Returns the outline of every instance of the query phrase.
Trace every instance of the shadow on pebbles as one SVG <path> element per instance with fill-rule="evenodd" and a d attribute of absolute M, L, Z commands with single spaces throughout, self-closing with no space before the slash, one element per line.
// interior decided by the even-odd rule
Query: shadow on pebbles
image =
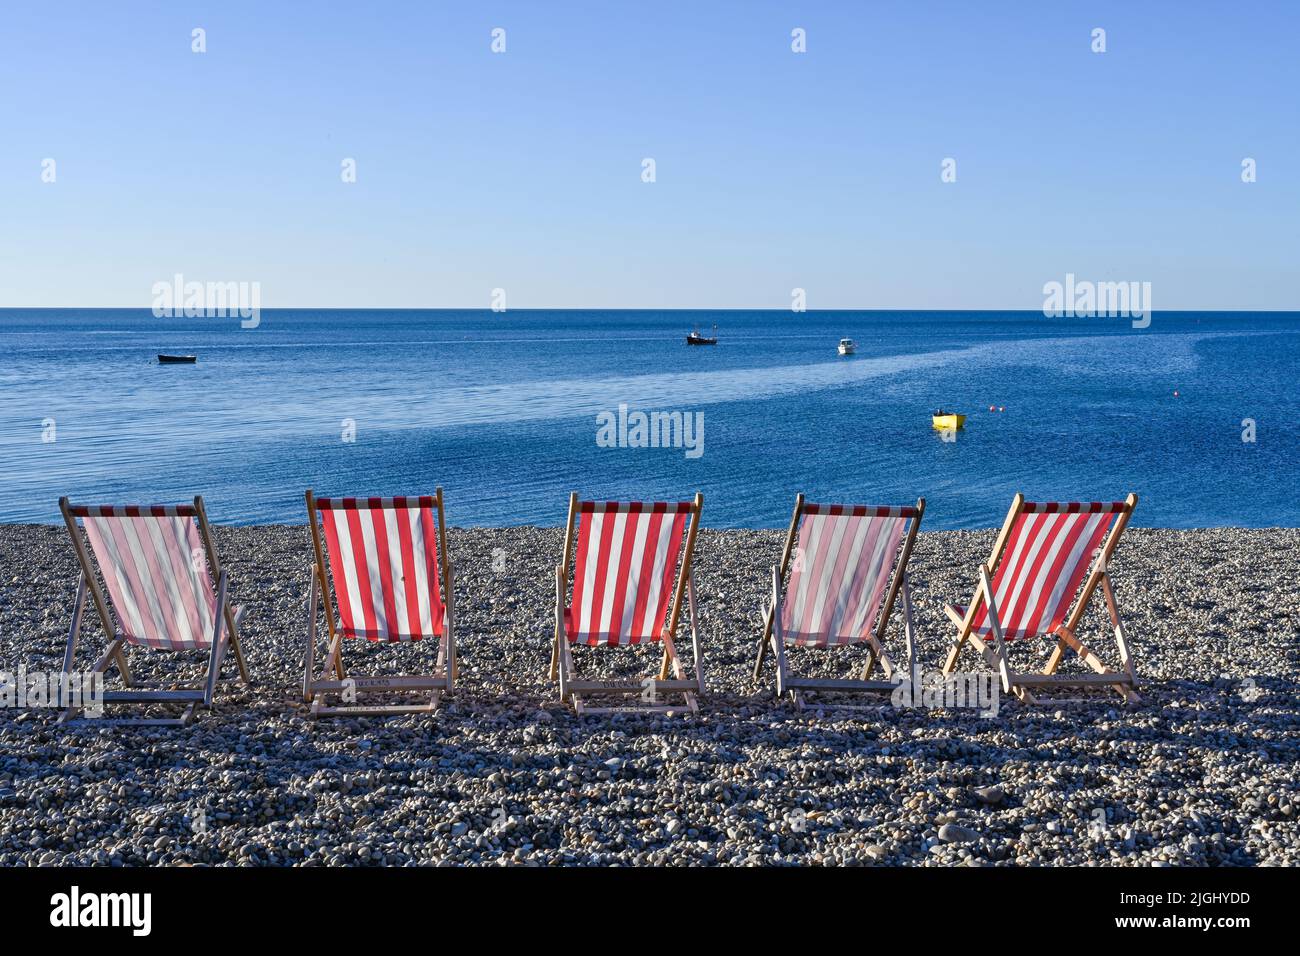
<path fill-rule="evenodd" d="M 546 681 L 560 531 L 534 528 L 452 530 L 461 688 L 433 715 L 312 721 L 300 699 L 309 557 L 304 527 L 218 528 L 234 600 L 249 607 L 242 635 L 255 686 L 223 685 L 216 708 L 187 729 L 57 728 L 52 710 L 0 710 L 0 865 L 74 864 L 351 865 L 361 864 L 1298 865 L 1300 531 L 1290 530 L 1129 531 L 1113 565 L 1117 594 L 1141 683 L 1142 705 L 1125 708 L 1117 695 L 1036 709 L 1005 699 L 993 718 L 971 708 L 933 709 L 804 710 L 773 700 L 770 664 L 760 687 L 750 680 L 760 602 L 779 552 L 782 532 L 702 531 L 695 562 L 708 694 L 697 716 L 573 716 Z M 0 526 L 0 670 L 58 671 L 77 577 L 67 534 L 53 527 Z M 938 667 L 951 634 L 942 603 L 965 602 L 994 532 L 922 532 L 911 565 L 921 663 Z M 433 646 L 350 646 L 346 658 L 356 672 L 431 665 Z M 649 671 L 653 653 L 597 648 L 578 655 L 583 673 Z M 862 658 L 857 648 L 834 653 L 794 652 L 791 665 L 802 672 L 848 674 Z M 1083 629 L 1084 639 L 1110 659 L 1104 604 L 1097 600 Z M 104 645 L 96 622 L 84 628 L 82 665 Z M 1047 647 L 1014 647 L 1020 670 L 1040 664 Z M 147 652 L 132 650 L 139 675 L 167 674 Z M 901 615 L 894 613 L 887 646 L 901 648 Z M 967 651 L 965 670 L 982 665 Z"/>

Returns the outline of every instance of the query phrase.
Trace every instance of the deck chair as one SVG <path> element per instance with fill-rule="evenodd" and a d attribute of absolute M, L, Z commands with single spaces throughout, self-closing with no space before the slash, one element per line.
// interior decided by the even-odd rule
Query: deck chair
<path fill-rule="evenodd" d="M 559 681 L 561 702 L 571 701 L 578 715 L 626 712 L 698 712 L 697 696 L 704 693 L 691 561 L 702 508 L 701 493 L 693 501 L 670 503 L 580 502 L 576 493 L 571 495 L 562 561 L 556 570 L 556 616 L 550 678 Z M 663 641 L 663 657 L 657 674 L 631 682 L 584 680 L 576 677 L 572 645 L 618 647 Z M 693 678 L 687 677 L 673 641 L 684 595 L 688 604 L 693 653 Z M 586 696 L 640 697 L 640 702 L 630 706 L 590 707 Z M 565 605 L 570 560 L 574 562 L 572 604 Z M 681 694 L 685 705 L 661 703 L 662 696 Z M 578 523 L 576 551 L 574 547 L 575 519 Z"/>
<path fill-rule="evenodd" d="M 457 670 L 453 630 L 452 565 L 447 551 L 443 495 L 440 486 L 433 496 L 377 498 L 317 498 L 308 489 L 306 499 L 315 558 L 309 602 L 310 619 L 304 661 L 303 694 L 313 716 L 344 715 L 387 715 L 435 711 L 443 694 L 453 691 Z M 433 673 L 424 675 L 348 677 L 342 659 L 343 641 L 358 638 L 393 643 L 437 639 L 438 651 Z M 325 594 L 325 613 L 329 641 L 321 677 L 315 675 L 319 598 Z M 416 694 L 430 691 L 427 703 L 356 703 L 360 694 Z M 331 704 L 332 697 L 341 697 L 342 704 Z"/>
<path fill-rule="evenodd" d="M 106 674 L 115 664 L 126 689 L 103 692 L 103 704 L 181 705 L 179 717 L 95 718 L 95 724 L 187 726 L 199 705 L 210 711 L 227 648 L 233 650 L 240 678 L 250 684 L 238 637 L 243 610 L 228 603 L 228 578 L 218 559 L 201 496 L 190 505 L 160 506 L 75 506 L 64 496 L 59 503 L 81 569 L 62 669 L 64 676 L 72 673 L 88 594 L 109 640 L 106 650 L 89 674 Z M 139 684 L 133 677 L 125 654 L 131 644 L 161 652 L 206 652 L 207 667 L 199 686 L 156 686 Z M 58 722 L 76 722 L 85 707 L 61 700 L 66 706 Z"/>
<path fill-rule="evenodd" d="M 944 610 L 959 630 L 943 669 L 945 676 L 954 671 L 963 645 L 969 640 L 1000 677 L 1003 693 L 1013 693 L 1026 703 L 1057 703 L 1037 697 L 1034 689 L 1062 687 L 1112 688 L 1128 703 L 1139 703 L 1135 672 L 1109 577 L 1109 562 L 1138 500 L 1132 493 L 1123 502 L 1061 503 L 1030 503 L 1017 493 L 988 561 L 979 567 L 979 579 L 969 606 L 949 605 Z M 1105 596 L 1122 670 L 1112 670 L 1077 637 L 1078 626 L 1094 592 L 1100 586 Z M 1013 672 L 1008 658 L 1008 641 L 1041 637 L 1056 638 L 1056 645 L 1042 673 Z M 1066 650 L 1073 651 L 1095 674 L 1056 674 Z"/>
<path fill-rule="evenodd" d="M 797 498 L 779 566 L 773 565 L 771 601 L 762 611 L 763 626 L 753 678 L 760 679 L 765 655 L 770 647 L 776 663 L 776 693 L 779 700 L 788 693 L 798 709 L 804 709 L 804 691 L 851 693 L 892 692 L 902 678 L 917 682 L 914 630 L 907 567 L 926 504 L 922 497 L 915 506 L 889 507 L 811 504 L 800 494 Z M 787 664 L 786 646 L 832 648 L 867 643 L 867 659 L 859 679 L 804 678 L 791 676 Z M 893 605 L 901 595 L 906 671 L 901 674 L 883 645 Z M 880 664 L 884 680 L 871 680 L 876 664 Z"/>

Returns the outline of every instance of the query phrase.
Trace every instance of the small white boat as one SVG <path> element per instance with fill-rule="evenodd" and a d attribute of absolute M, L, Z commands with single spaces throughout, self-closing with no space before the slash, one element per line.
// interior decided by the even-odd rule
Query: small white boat
<path fill-rule="evenodd" d="M 856 344 L 852 339 L 846 338 L 842 338 L 838 345 L 838 353 L 843 356 L 855 354 L 856 348 Z"/>

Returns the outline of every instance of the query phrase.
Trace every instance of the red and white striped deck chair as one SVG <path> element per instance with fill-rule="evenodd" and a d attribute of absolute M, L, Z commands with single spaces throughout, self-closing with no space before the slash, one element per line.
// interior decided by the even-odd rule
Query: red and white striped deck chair
<path fill-rule="evenodd" d="M 452 692 L 457 671 L 452 608 L 452 565 L 447 550 L 442 488 L 432 496 L 375 498 L 317 498 L 308 489 L 306 499 L 314 551 L 303 693 L 315 716 L 342 714 L 398 714 L 434 711 L 442 694 Z M 349 678 L 342 662 L 343 641 L 357 638 L 392 643 L 436 639 L 439 649 L 433 674 Z M 319 596 L 324 593 L 329 642 L 322 678 L 314 675 Z M 431 691 L 428 703 L 356 704 L 359 694 L 409 694 Z M 330 696 L 341 697 L 343 704 L 330 705 Z"/>
<path fill-rule="evenodd" d="M 172 704 L 184 706 L 179 717 L 142 717 L 107 720 L 103 723 L 187 726 L 199 704 L 210 710 L 227 647 L 233 649 L 241 679 L 250 683 L 237 636 L 244 609 L 230 606 L 227 596 L 227 575 L 218 560 L 201 496 L 191 504 L 168 506 L 73 506 L 65 496 L 59 502 L 81 569 L 62 672 L 71 675 L 88 593 L 108 638 L 108 648 L 89 674 L 105 674 L 116 664 L 126 690 L 104 691 L 103 704 Z M 128 666 L 126 650 L 130 644 L 165 652 L 203 651 L 208 662 L 200 686 L 144 686 L 135 681 Z M 68 704 L 59 722 L 74 720 L 85 707 Z"/>
<path fill-rule="evenodd" d="M 577 713 L 698 711 L 696 696 L 703 693 L 702 660 L 697 631 L 691 561 L 702 508 L 702 494 L 697 494 L 693 501 L 662 503 L 579 501 L 576 492 L 571 495 L 562 561 L 556 571 L 556 621 L 550 677 L 559 681 L 561 701 L 572 700 Z M 634 682 L 580 680 L 575 674 L 572 649 L 574 645 L 621 647 L 662 641 L 664 654 L 658 673 Z M 694 677 L 688 679 L 673 642 L 684 596 L 687 600 L 693 649 Z M 585 695 L 639 697 L 641 702 L 632 706 L 593 708 L 585 704 Z M 682 694 L 685 706 L 661 703 L 662 695 Z M 573 595 L 571 604 L 565 604 L 571 558 L 573 562 Z M 576 548 L 574 544 L 574 522 L 578 522 Z"/>
<path fill-rule="evenodd" d="M 915 644 L 907 565 L 926 506 L 923 498 L 913 506 L 867 506 L 806 503 L 801 493 L 797 498 L 780 565 L 773 565 L 771 602 L 763 610 L 763 629 L 753 676 L 759 680 L 765 655 L 770 647 L 776 662 L 776 690 L 778 699 L 788 693 L 801 710 L 805 691 L 853 693 L 893 691 L 900 679 L 916 680 Z M 786 647 L 834 648 L 867 644 L 867 658 L 860 679 L 806 678 L 789 675 Z M 907 668 L 901 675 L 883 645 L 892 608 L 900 595 Z M 884 680 L 870 680 L 877 662 L 882 668 Z"/>
<path fill-rule="evenodd" d="M 944 666 L 944 674 L 953 673 L 963 644 L 969 639 L 1000 675 L 1003 691 L 1030 703 L 1038 702 L 1033 689 L 1048 687 L 1111 687 L 1128 702 L 1138 703 L 1135 672 L 1110 581 L 1109 562 L 1136 505 L 1136 494 L 1118 502 L 1066 503 L 1032 503 L 1017 494 L 987 562 L 979 567 L 979 580 L 969 606 L 949 605 L 944 609 L 959 630 Z M 1123 671 L 1110 670 L 1078 637 L 1077 628 L 1096 587 L 1103 589 Z M 1042 673 L 1015 672 L 1010 667 L 1006 642 L 1037 637 L 1056 638 L 1056 645 Z M 1056 674 L 1066 650 L 1073 650 L 1094 674 Z"/>

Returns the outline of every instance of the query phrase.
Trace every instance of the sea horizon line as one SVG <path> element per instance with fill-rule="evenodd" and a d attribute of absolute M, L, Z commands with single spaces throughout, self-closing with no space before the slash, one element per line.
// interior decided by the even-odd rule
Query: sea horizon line
<path fill-rule="evenodd" d="M 499 315 L 522 312 L 591 312 L 664 313 L 731 312 L 789 314 L 877 313 L 888 314 L 935 314 L 950 313 L 973 314 L 1012 314 L 1043 315 L 1043 308 L 907 308 L 903 307 L 853 308 L 811 308 L 793 311 L 788 307 L 655 307 L 647 306 L 591 307 L 545 306 L 513 307 L 498 310 L 490 307 L 470 306 L 296 306 L 262 306 L 261 312 L 285 312 L 302 311 L 325 312 L 479 312 Z M 1201 314 L 1210 315 L 1253 315 L 1266 314 L 1289 315 L 1300 314 L 1300 309 L 1258 309 L 1244 308 L 1230 309 L 1175 308 L 1152 310 L 1153 315 Z M 128 311 L 151 312 L 152 306 L 0 306 L 0 313 L 23 311 L 57 312 L 62 311 Z"/>

